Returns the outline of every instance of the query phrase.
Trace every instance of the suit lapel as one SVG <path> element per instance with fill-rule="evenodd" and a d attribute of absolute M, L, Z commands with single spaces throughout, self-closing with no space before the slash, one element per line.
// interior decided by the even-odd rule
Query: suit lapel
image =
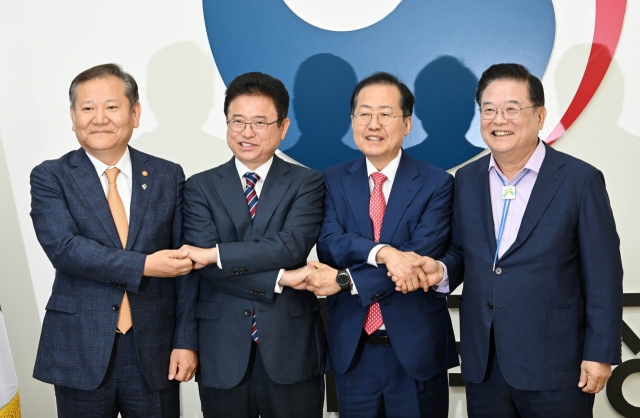
<path fill-rule="evenodd" d="M 105 196 L 103 188 L 94 166 L 87 156 L 85 151 L 81 149 L 76 151 L 70 162 L 75 168 L 69 172 L 76 184 L 80 192 L 88 202 L 89 206 L 107 233 L 115 248 L 123 248 L 116 229 L 114 221 Z"/>
<path fill-rule="evenodd" d="M 553 198 L 564 179 L 565 175 L 559 168 L 564 165 L 564 161 L 558 152 L 545 144 L 546 150 L 546 154 L 542 164 L 530 197 L 515 241 L 512 245 L 505 253 L 501 259 L 507 256 L 524 243 L 540 219 Z"/>
<path fill-rule="evenodd" d="M 217 190 L 223 204 L 236 229 L 239 240 L 244 241 L 248 240 L 251 235 L 252 224 L 247 204 L 242 186 L 242 182 L 239 177 L 238 172 L 235 166 L 235 160 L 233 156 L 231 160 L 221 166 L 215 171 L 213 179 L 214 186 Z M 258 212 L 260 209 L 260 200 L 258 206 Z"/>
<path fill-rule="evenodd" d="M 132 166 L 132 184 L 129 228 L 127 242 L 127 250 L 131 250 L 141 228 L 144 217 L 146 213 L 150 196 L 155 190 L 153 186 L 154 180 L 154 169 L 148 162 L 147 156 L 130 147 L 129 148 Z M 147 172 L 147 176 L 142 175 L 143 170 Z M 146 184 L 144 189 L 142 184 Z"/>
<path fill-rule="evenodd" d="M 488 169 L 489 165 L 489 155 L 481 159 L 482 162 L 477 165 L 477 171 L 473 174 L 474 182 L 474 192 L 477 198 L 469 202 L 474 205 L 478 203 L 477 207 L 469 209 L 478 211 L 482 217 L 481 222 L 483 226 L 486 241 L 492 258 L 496 250 L 496 239 L 490 188 L 489 175 Z M 461 196 L 460 199 L 467 201 L 465 196 Z"/>
<path fill-rule="evenodd" d="M 265 231 L 268 224 L 283 196 L 288 189 L 291 183 L 291 178 L 285 175 L 290 171 L 289 166 L 282 160 L 274 154 L 274 158 L 261 192 L 258 202 L 257 210 L 253 220 L 251 239 L 258 239 L 264 236 Z"/>
<path fill-rule="evenodd" d="M 413 180 L 421 174 L 409 156 L 403 151 L 387 204 L 383 220 L 380 239 L 380 243 L 389 243 L 391 240 L 405 211 L 421 188 L 422 184 Z"/>
<path fill-rule="evenodd" d="M 373 226 L 369 215 L 370 195 L 367 171 L 364 155 L 355 161 L 349 170 L 349 175 L 342 178 L 342 185 L 354 218 L 358 226 L 361 236 L 373 240 Z"/>

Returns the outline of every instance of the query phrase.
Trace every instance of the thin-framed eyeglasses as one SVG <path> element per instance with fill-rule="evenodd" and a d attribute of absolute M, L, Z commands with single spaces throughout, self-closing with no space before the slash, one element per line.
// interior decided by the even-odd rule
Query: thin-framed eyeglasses
<path fill-rule="evenodd" d="M 367 112 L 363 112 L 361 113 L 357 113 L 353 116 L 356 123 L 363 126 L 367 125 L 371 122 L 373 115 L 377 116 L 378 121 L 380 125 L 384 126 L 388 126 L 392 124 L 395 118 L 400 117 L 388 112 L 381 112 L 376 114 Z"/>
<path fill-rule="evenodd" d="M 498 109 L 494 106 L 490 105 L 484 105 L 479 108 L 480 113 L 483 120 L 493 120 L 496 116 L 499 111 L 505 119 L 510 120 L 515 120 L 520 116 L 521 110 L 525 109 L 539 107 L 535 105 L 523 107 L 512 105 L 506 106 L 502 108 Z"/>
<path fill-rule="evenodd" d="M 250 122 L 246 122 L 241 119 L 231 119 L 227 120 L 227 124 L 230 130 L 234 132 L 239 133 L 245 129 L 246 125 L 250 125 L 254 132 L 264 131 L 271 125 L 280 121 L 280 118 L 272 122 L 268 122 L 262 119 L 258 119 Z"/>

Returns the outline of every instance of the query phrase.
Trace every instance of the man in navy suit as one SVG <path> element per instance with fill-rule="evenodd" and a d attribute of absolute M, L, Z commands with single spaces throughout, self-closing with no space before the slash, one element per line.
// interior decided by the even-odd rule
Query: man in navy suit
<path fill-rule="evenodd" d="M 439 262 L 426 257 L 413 264 L 422 267 L 430 282 L 440 282 L 444 276 L 451 291 L 465 281 L 460 303 L 462 376 L 466 384 L 469 417 L 591 417 L 594 394 L 602 390 L 611 373 L 611 365 L 621 362 L 622 268 L 618 237 L 602 173 L 586 163 L 551 148 L 537 138 L 546 116 L 543 87 L 539 79 L 519 64 L 497 64 L 486 70 L 479 81 L 476 97 L 481 112 L 481 134 L 491 153 L 457 171 L 454 202 L 453 235 L 451 247 Z"/>
<path fill-rule="evenodd" d="M 446 417 L 448 412 L 448 390 L 447 369 L 459 365 L 446 299 L 427 287 L 422 292 L 421 271 L 411 265 L 420 255 L 441 256 L 449 239 L 453 180 L 445 171 L 409 157 L 401 148 L 405 137 L 410 131 L 414 98 L 407 86 L 388 73 L 377 73 L 359 82 L 351 99 L 354 142 L 364 155 L 359 159 L 329 168 L 325 173 L 325 208 L 317 249 L 320 261 L 327 264 L 312 264 L 318 269 L 307 277 L 307 288 L 319 295 L 327 295 L 329 348 L 337 384 L 340 417 L 395 417 L 399 418 L 426 417 Z"/>
<path fill-rule="evenodd" d="M 235 78 L 227 87 L 224 110 L 227 121 L 227 143 L 235 156 L 227 163 L 191 177 L 185 185 L 185 237 L 187 242 L 199 248 L 187 246 L 200 271 L 200 293 L 197 311 L 200 337 L 198 382 L 204 417 L 237 418 L 321 418 L 324 398 L 324 375 L 329 367 L 325 336 L 317 298 L 306 290 L 305 278 L 313 268 L 306 266 L 307 257 L 316 241 L 322 217 L 324 187 L 321 173 L 282 160 L 274 154 L 286 133 L 290 122 L 287 116 L 289 96 L 282 82 L 263 73 L 248 73 Z"/>
<path fill-rule="evenodd" d="M 36 166 L 31 174 L 32 218 L 37 237 L 56 270 L 52 293 L 47 305 L 34 372 L 35 378 L 55 385 L 58 415 L 62 417 L 138 417 L 179 417 L 179 381 L 190 380 L 196 369 L 197 329 L 195 310 L 198 281 L 188 275 L 192 267 L 187 251 L 174 249 L 182 245 L 182 198 L 184 175 L 180 166 L 139 152 L 127 146 L 134 128 L 138 127 L 141 110 L 136 81 L 116 64 L 104 64 L 84 71 L 74 79 L 69 90 L 72 127 L 82 148 Z"/>

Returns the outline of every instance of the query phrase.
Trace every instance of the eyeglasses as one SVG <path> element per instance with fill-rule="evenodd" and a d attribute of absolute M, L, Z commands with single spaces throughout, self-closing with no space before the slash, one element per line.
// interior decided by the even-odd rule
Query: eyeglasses
<path fill-rule="evenodd" d="M 490 105 L 486 105 L 479 108 L 480 113 L 483 120 L 493 120 L 496 116 L 499 111 L 505 119 L 510 120 L 514 120 L 518 118 L 520 114 L 521 110 L 531 108 L 537 107 L 537 105 L 534 105 L 526 107 L 521 107 L 512 105 L 499 109 Z"/>
<path fill-rule="evenodd" d="M 268 122 L 260 119 L 249 122 L 245 122 L 244 120 L 240 119 L 230 119 L 232 120 L 227 120 L 227 124 L 230 130 L 237 133 L 241 132 L 245 129 L 246 125 L 250 125 L 253 131 L 257 132 L 266 130 L 269 126 L 280 121 L 280 119 L 276 120 L 272 122 Z"/>
<path fill-rule="evenodd" d="M 376 114 L 368 113 L 358 113 L 353 115 L 354 119 L 358 124 L 363 126 L 367 125 L 371 122 L 373 115 L 377 116 L 379 124 L 384 126 L 388 126 L 392 124 L 395 118 L 399 117 L 387 112 L 383 112 Z"/>

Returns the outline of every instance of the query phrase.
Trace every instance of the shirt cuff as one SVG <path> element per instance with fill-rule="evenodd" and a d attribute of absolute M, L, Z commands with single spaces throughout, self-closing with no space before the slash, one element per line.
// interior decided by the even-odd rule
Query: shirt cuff
<path fill-rule="evenodd" d="M 282 293 L 283 289 L 283 285 L 282 287 L 279 283 L 283 275 L 284 269 L 280 269 L 278 274 L 277 279 L 275 284 L 274 293 Z"/>
<path fill-rule="evenodd" d="M 372 249 L 369 254 L 367 261 L 367 264 L 371 265 L 375 267 L 378 267 L 378 263 L 376 262 L 376 258 L 377 254 L 380 250 L 380 249 L 390 245 L 383 244 L 379 244 L 372 248 Z"/>
<path fill-rule="evenodd" d="M 349 276 L 351 280 L 352 287 L 351 290 L 351 294 L 354 295 L 358 295 L 358 291 L 351 275 L 348 269 L 346 269 L 346 271 Z"/>
<path fill-rule="evenodd" d="M 221 260 L 219 249 L 219 247 L 217 243 L 216 245 L 216 249 L 218 257 L 217 266 L 220 269 L 222 269 Z"/>
<path fill-rule="evenodd" d="M 434 290 L 440 293 L 449 293 L 449 283 L 448 272 L 447 268 L 445 264 L 439 261 L 437 261 L 439 264 L 443 266 L 444 273 L 443 275 L 443 279 L 437 284 L 433 286 Z"/>

